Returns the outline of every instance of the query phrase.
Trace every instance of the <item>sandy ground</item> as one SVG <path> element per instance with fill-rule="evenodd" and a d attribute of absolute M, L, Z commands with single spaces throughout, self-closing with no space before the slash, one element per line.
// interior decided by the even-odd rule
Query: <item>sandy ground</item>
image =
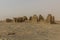
<path fill-rule="evenodd" d="M 2 39 L 3 40 L 60 40 L 60 24 L 43 24 L 39 23 L 35 24 L 27 23 L 0 23 L 0 40 Z M 13 35 L 7 35 L 10 33 L 16 33 Z"/>

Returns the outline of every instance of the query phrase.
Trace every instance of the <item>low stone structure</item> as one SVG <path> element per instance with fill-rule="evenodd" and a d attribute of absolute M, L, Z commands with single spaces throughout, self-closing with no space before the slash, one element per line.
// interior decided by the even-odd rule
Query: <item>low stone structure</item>
<path fill-rule="evenodd" d="M 13 20 L 8 18 L 7 17 L 6 22 L 13 22 Z"/>
<path fill-rule="evenodd" d="M 14 22 L 17 22 L 17 18 L 13 18 Z"/>
<path fill-rule="evenodd" d="M 32 15 L 34 16 L 30 17 L 30 21 L 33 23 L 38 22 L 38 16 L 36 15 Z"/>
<path fill-rule="evenodd" d="M 48 14 L 46 21 L 47 23 L 54 24 L 55 23 L 55 19 L 54 16 L 53 16 L 50 14 Z"/>
<path fill-rule="evenodd" d="M 55 21 L 55 17 L 53 15 L 52 19 L 52 23 L 57 23 Z"/>
<path fill-rule="evenodd" d="M 29 19 L 25 16 L 23 17 L 13 18 L 15 22 L 24 22 Z"/>
<path fill-rule="evenodd" d="M 32 20 L 32 16 L 30 16 L 29 19 L 30 22 Z"/>
<path fill-rule="evenodd" d="M 19 17 L 17 18 L 13 18 L 15 22 L 24 22 L 23 17 Z"/>
<path fill-rule="evenodd" d="M 42 15 L 39 15 L 39 22 L 44 21 L 44 19 Z"/>
<path fill-rule="evenodd" d="M 24 20 L 28 20 L 27 16 L 23 16 L 23 18 Z"/>

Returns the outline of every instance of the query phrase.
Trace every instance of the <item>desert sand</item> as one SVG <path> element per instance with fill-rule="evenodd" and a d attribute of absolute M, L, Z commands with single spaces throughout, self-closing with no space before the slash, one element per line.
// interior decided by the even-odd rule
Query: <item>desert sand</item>
<path fill-rule="evenodd" d="M 60 24 L 51 24 L 37 23 L 34 24 L 30 23 L 0 23 L 0 40 L 60 40 Z M 16 33 L 14 34 L 10 34 L 9 36 L 9 33 Z"/>

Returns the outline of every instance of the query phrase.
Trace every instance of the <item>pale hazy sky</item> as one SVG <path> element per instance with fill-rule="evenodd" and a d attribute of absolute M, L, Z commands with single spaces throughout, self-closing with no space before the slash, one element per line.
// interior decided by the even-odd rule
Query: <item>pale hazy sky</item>
<path fill-rule="evenodd" d="M 60 21 L 60 0 L 0 0 L 0 19 L 2 19 L 8 17 L 13 17 L 17 16 L 15 17 L 21 16 L 25 16 L 23 15 L 30 16 L 34 14 L 38 14 L 36 15 L 42 14 L 45 18 L 47 15 L 47 14 L 51 13 L 52 14 L 56 17 L 57 21 L 59 19 Z"/>

